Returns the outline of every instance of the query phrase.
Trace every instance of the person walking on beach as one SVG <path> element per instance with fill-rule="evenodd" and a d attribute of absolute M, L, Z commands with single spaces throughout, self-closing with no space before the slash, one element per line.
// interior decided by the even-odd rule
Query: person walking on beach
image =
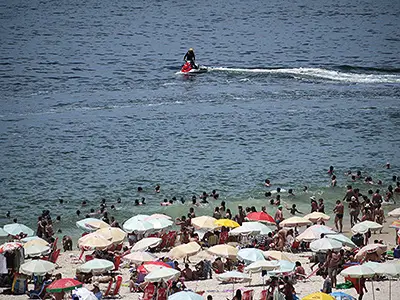
<path fill-rule="evenodd" d="M 336 200 L 336 205 L 333 211 L 336 214 L 335 219 L 335 225 L 337 231 L 338 229 L 339 233 L 342 233 L 343 225 L 344 207 L 340 200 Z"/>
<path fill-rule="evenodd" d="M 333 287 L 336 287 L 337 279 L 336 279 L 338 271 L 339 264 L 341 261 L 342 257 L 340 252 L 338 253 L 333 252 L 335 251 L 328 251 L 326 260 L 325 265 L 328 271 L 328 276 L 330 277 L 332 284 Z"/>

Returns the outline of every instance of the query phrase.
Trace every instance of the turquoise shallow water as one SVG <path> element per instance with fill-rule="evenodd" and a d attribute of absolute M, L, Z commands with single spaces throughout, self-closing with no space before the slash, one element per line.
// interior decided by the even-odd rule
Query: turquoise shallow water
<path fill-rule="evenodd" d="M 284 1 L 216 2 L 204 1 L 191 8 L 182 1 L 121 1 L 116 3 L 33 1 L 22 3 L 0 1 L 0 23 L 2 27 L 0 51 L 0 184 L 1 224 L 10 222 L 3 217 L 8 209 L 21 222 L 34 226 L 36 217 L 43 209 L 51 209 L 54 215 L 62 215 L 61 227 L 68 233 L 77 234 L 75 213 L 83 199 L 90 203 L 81 213 L 86 214 L 90 207 L 97 207 L 103 196 L 110 203 L 121 197 L 122 203 L 113 214 L 120 221 L 137 213 L 164 212 L 159 203 L 162 199 L 183 196 L 187 200 L 203 191 L 217 189 L 230 208 L 239 204 L 260 206 L 265 204 L 263 180 L 270 177 L 275 187 L 294 188 L 297 197 L 287 203 L 296 202 L 301 210 L 308 209 L 310 195 L 301 194 L 302 185 L 308 185 L 312 194 L 323 195 L 330 210 L 335 200 L 344 194 L 347 178 L 343 175 L 348 169 L 361 171 L 389 185 L 392 175 L 400 175 L 398 158 L 400 117 L 400 45 L 399 2 L 347 1 L 332 2 L 297 1 L 288 3 Z M 210 68 L 210 72 L 199 76 L 184 77 L 176 75 L 187 47 L 195 47 L 198 62 Z M 330 164 L 337 169 L 339 187 L 331 190 L 326 172 Z M 166 208 L 165 212 L 175 217 L 187 212 L 189 204 Z M 133 201 L 143 196 L 149 201 L 147 207 L 133 207 Z M 197 209 L 197 215 L 211 212 L 211 206 Z M 161 184 L 162 192 L 157 195 L 152 191 L 156 184 Z M 135 191 L 140 184 L 146 190 L 140 195 Z M 382 165 L 391 161 L 392 169 L 386 171 Z M 62 207 L 57 203 L 60 197 L 66 202 Z M 363 192 L 370 187 L 358 184 Z"/>

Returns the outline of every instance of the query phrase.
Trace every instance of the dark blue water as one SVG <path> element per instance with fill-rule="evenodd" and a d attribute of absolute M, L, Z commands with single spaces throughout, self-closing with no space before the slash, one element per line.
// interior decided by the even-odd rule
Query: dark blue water
<path fill-rule="evenodd" d="M 54 215 L 63 214 L 61 227 L 68 227 L 76 221 L 75 211 L 83 199 L 91 204 L 82 210 L 83 215 L 104 196 L 110 203 L 120 196 L 123 202 L 113 213 L 120 221 L 137 213 L 160 211 L 159 201 L 173 196 L 189 198 L 205 190 L 219 189 L 222 200 L 227 200 L 233 208 L 238 203 L 260 206 L 265 203 L 263 182 L 268 176 L 276 186 L 295 189 L 297 203 L 306 210 L 309 196 L 300 193 L 302 185 L 308 185 L 312 193 L 322 194 L 329 204 L 343 194 L 347 179 L 341 174 L 349 169 L 362 171 L 389 184 L 393 174 L 400 175 L 399 145 L 400 113 L 400 1 L 394 1 L 255 1 L 202 1 L 190 4 L 185 1 L 10 1 L 0 0 L 0 200 L 2 216 L 8 210 L 22 222 L 31 224 L 42 209 L 51 208 Z M 209 67 L 210 72 L 196 76 L 184 77 L 176 74 L 189 47 L 195 48 L 198 63 Z M 330 164 L 336 167 L 340 187 L 331 190 L 326 172 Z M 177 205 L 164 211 L 175 216 L 188 211 L 188 205 Z M 138 208 L 131 203 L 144 195 L 150 205 Z M 152 190 L 156 184 L 161 184 L 162 192 L 157 196 Z M 198 214 L 209 212 L 212 206 L 198 209 Z M 388 160 L 393 168 L 387 171 L 382 167 Z M 140 184 L 146 191 L 140 195 L 135 191 Z M 66 204 L 58 205 L 58 198 L 63 198 Z M 360 183 L 362 191 L 370 188 Z"/>

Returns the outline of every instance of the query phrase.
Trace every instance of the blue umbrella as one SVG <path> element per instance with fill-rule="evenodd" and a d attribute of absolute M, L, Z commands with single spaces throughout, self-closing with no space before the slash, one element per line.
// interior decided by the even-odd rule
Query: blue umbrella
<path fill-rule="evenodd" d="M 34 235 L 34 231 L 25 225 L 24 224 L 12 223 L 13 224 L 8 224 L 3 226 L 4 231 L 13 236 L 16 236 L 20 234 L 21 233 L 25 234 L 28 236 L 32 236 Z"/>
<path fill-rule="evenodd" d="M 331 296 L 335 297 L 336 300 L 357 300 L 352 296 L 343 292 L 334 292 L 330 294 Z"/>

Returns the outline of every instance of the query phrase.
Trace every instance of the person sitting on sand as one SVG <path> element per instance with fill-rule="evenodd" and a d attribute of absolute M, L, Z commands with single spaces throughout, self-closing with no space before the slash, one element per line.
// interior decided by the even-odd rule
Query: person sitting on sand
<path fill-rule="evenodd" d="M 212 269 L 213 269 L 215 273 L 220 274 L 224 273 L 224 263 L 223 263 L 221 258 L 219 257 L 218 256 L 212 264 Z"/>
<path fill-rule="evenodd" d="M 232 299 L 233 300 L 242 300 L 242 293 L 240 289 L 237 289 L 235 295 Z"/>
<path fill-rule="evenodd" d="M 304 279 L 306 276 L 305 269 L 304 269 L 299 261 L 296 261 L 295 266 L 296 264 L 295 270 L 295 274 L 298 279 Z"/>
<path fill-rule="evenodd" d="M 193 272 L 190 268 L 188 262 L 187 264 L 186 262 L 185 267 L 181 272 L 182 276 L 184 277 L 185 281 L 190 281 L 194 280 L 193 273 Z"/>
<path fill-rule="evenodd" d="M 70 236 L 64 235 L 62 239 L 62 243 L 64 251 L 64 252 L 68 251 L 72 251 L 73 245 L 72 238 Z"/>

